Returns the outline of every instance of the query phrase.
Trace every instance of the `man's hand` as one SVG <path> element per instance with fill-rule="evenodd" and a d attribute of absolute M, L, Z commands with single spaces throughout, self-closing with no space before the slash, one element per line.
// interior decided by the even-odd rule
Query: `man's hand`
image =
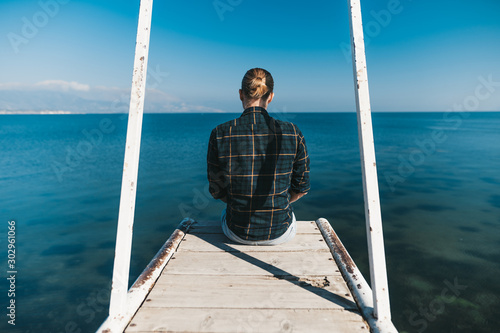
<path fill-rule="evenodd" d="M 290 191 L 291 196 L 290 199 L 290 203 L 292 203 L 298 200 L 307 194 L 307 192 L 303 193 L 297 193 L 291 190 Z"/>

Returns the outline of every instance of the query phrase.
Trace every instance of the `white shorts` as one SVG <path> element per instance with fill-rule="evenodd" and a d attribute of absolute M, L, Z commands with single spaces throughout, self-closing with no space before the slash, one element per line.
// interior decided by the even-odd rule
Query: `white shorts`
<path fill-rule="evenodd" d="M 223 232 L 231 241 L 242 244 L 247 245 L 275 245 L 282 244 L 289 241 L 293 239 L 296 234 L 297 230 L 297 224 L 295 216 L 292 211 L 292 222 L 285 233 L 279 237 L 275 239 L 269 240 L 255 241 L 251 241 L 242 239 L 235 234 L 228 228 L 226 220 L 226 209 L 223 209 L 221 216 L 221 224 Z"/>

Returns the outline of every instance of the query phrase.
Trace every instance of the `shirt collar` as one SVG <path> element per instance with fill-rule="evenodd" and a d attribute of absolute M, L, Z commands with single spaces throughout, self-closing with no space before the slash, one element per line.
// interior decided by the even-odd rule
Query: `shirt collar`
<path fill-rule="evenodd" d="M 244 111 L 241 116 L 249 115 L 250 114 L 256 112 L 261 113 L 265 116 L 269 116 L 267 111 L 266 109 L 262 107 L 254 106 L 255 107 L 250 107 L 244 110 Z"/>

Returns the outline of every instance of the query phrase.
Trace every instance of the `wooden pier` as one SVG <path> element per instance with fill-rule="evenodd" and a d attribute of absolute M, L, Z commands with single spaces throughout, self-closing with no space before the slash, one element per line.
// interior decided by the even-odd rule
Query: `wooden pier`
<path fill-rule="evenodd" d="M 369 332 L 370 328 L 364 320 L 315 221 L 299 221 L 297 234 L 291 242 L 276 246 L 249 246 L 232 244 L 223 234 L 219 222 L 194 224 L 183 237 L 146 298 L 127 326 L 125 332 L 306 332 Z"/>
<path fill-rule="evenodd" d="M 140 6 L 121 192 L 110 303 L 109 316 L 97 331 L 101 333 L 134 332 L 354 332 L 369 330 L 374 333 L 396 333 L 391 317 L 373 134 L 360 0 L 348 0 L 349 8 L 354 83 L 361 158 L 371 289 L 326 219 L 320 219 L 314 222 L 299 222 L 298 234 L 291 243 L 272 247 L 257 247 L 229 244 L 216 223 L 201 224 L 188 233 L 192 220 L 176 230 L 130 289 L 128 280 L 130 264 L 146 79 L 153 0 L 141 0 Z"/>

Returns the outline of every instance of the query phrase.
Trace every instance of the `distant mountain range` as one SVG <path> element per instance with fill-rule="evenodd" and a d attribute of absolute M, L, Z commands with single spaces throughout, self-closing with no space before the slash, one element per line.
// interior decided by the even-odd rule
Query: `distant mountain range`
<path fill-rule="evenodd" d="M 130 90 L 126 89 L 103 87 L 93 87 L 75 82 L 57 81 L 45 81 L 33 85 L 19 84 L 0 84 L 0 114 L 4 113 L 125 113 L 129 111 Z M 157 89 L 147 89 L 144 111 L 160 113 L 165 112 L 222 112 L 224 111 L 199 105 L 190 105 Z"/>

